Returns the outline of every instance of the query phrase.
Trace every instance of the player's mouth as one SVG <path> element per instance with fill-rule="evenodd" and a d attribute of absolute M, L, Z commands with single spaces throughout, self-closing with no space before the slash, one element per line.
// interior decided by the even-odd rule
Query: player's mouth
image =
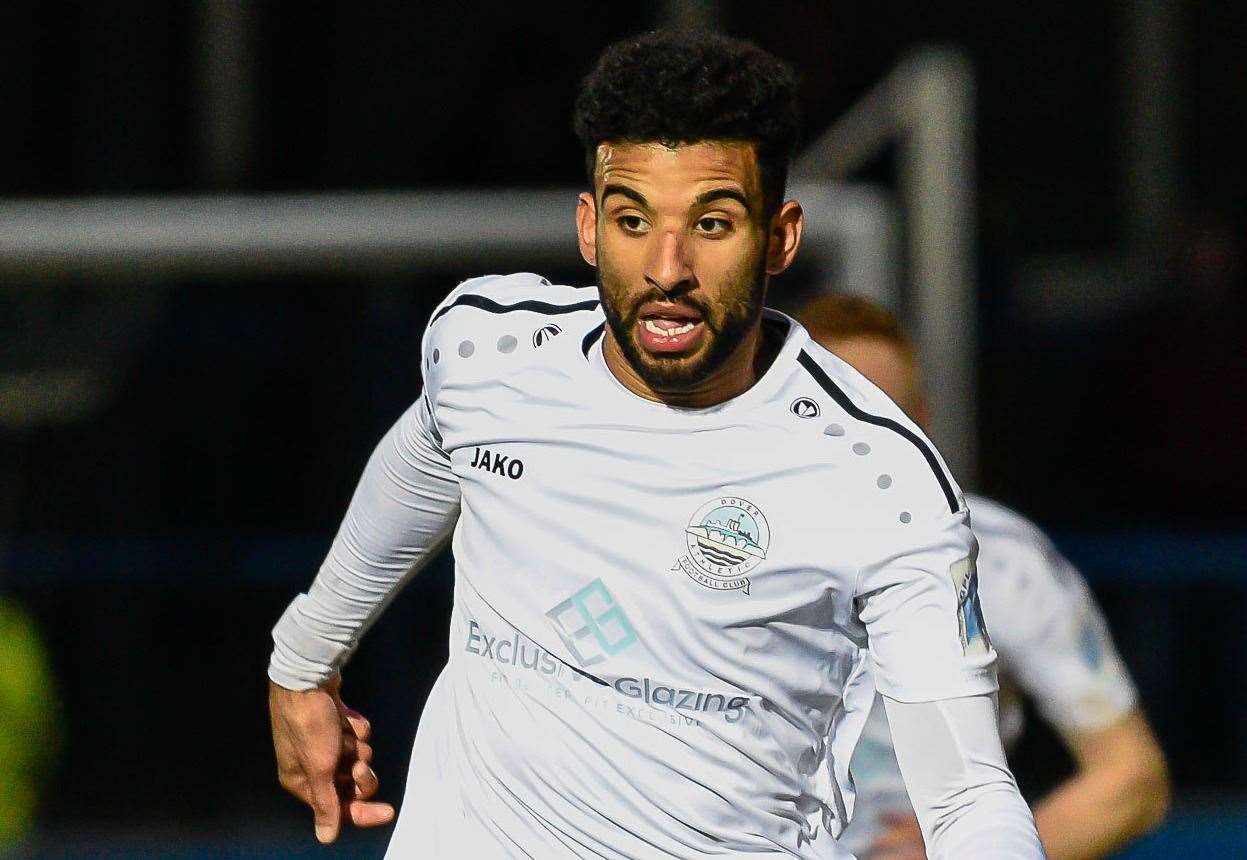
<path fill-rule="evenodd" d="M 699 313 L 691 309 L 683 307 L 656 307 L 648 306 L 642 308 L 637 319 L 637 336 L 642 346 L 652 353 L 665 354 L 685 353 L 694 349 L 700 344 L 706 326 Z"/>

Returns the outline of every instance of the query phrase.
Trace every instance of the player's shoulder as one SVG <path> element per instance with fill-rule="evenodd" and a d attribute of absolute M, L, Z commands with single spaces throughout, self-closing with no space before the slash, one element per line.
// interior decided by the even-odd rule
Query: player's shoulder
<path fill-rule="evenodd" d="M 536 350 L 557 343 L 560 348 L 573 340 L 578 346 L 587 334 L 604 323 L 597 287 L 574 287 L 557 285 L 536 274 L 523 272 L 473 278 L 459 284 L 433 311 L 422 342 L 426 379 L 433 380 L 447 372 L 450 363 L 466 372 L 473 368 L 487 375 L 499 370 L 494 364 L 504 359 L 508 372 L 533 357 Z M 546 358 L 562 349 L 543 349 L 539 353 Z M 455 362 L 456 357 L 475 361 Z"/>
<path fill-rule="evenodd" d="M 888 506 L 898 508 L 902 523 L 922 523 L 952 515 L 964 516 L 965 506 L 962 494 L 941 454 L 927 436 L 887 395 L 845 361 L 809 338 L 795 357 L 813 388 L 809 399 L 816 400 L 821 428 L 829 454 L 874 475 L 872 486 L 886 491 Z"/>
<path fill-rule="evenodd" d="M 981 543 L 1017 554 L 1028 554 L 1040 557 L 1056 557 L 1058 552 L 1050 537 L 1035 523 L 1019 512 L 998 501 L 975 494 L 966 494 L 965 498 L 970 514 L 972 526 Z"/>
<path fill-rule="evenodd" d="M 429 328 L 454 324 L 469 325 L 487 320 L 489 315 L 500 316 L 514 313 L 539 316 L 564 317 L 569 315 L 596 311 L 600 305 L 596 287 L 575 287 L 552 284 L 548 279 L 533 273 L 521 272 L 503 275 L 489 275 L 468 279 L 459 284 L 435 309 L 430 319 Z"/>
<path fill-rule="evenodd" d="M 991 538 L 1014 543 L 1034 545 L 1042 545 L 1051 543 L 1046 535 L 1038 525 L 1016 510 L 996 500 L 973 493 L 966 493 L 965 499 L 970 510 L 975 532 Z"/>
<path fill-rule="evenodd" d="M 1071 579 L 1079 577 L 1076 568 L 1065 559 L 1049 536 L 1035 523 L 1019 512 L 997 501 L 975 494 L 967 494 L 965 498 L 970 515 L 971 525 L 980 545 L 980 568 L 993 568 L 1001 575 L 1012 576 L 1016 579 L 1051 579 L 1059 585 L 1068 585 Z"/>

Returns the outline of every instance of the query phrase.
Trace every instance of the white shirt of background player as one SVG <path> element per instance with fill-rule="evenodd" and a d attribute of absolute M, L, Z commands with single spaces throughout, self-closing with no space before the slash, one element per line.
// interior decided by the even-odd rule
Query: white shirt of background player
<path fill-rule="evenodd" d="M 1016 688 L 1028 695 L 1073 753 L 1079 772 L 1036 805 L 1036 821 L 1048 855 L 1056 860 L 1100 857 L 1153 828 L 1163 818 L 1169 798 L 1164 757 L 1139 706 L 1134 686 L 1116 650 L 1104 618 L 1081 575 L 1036 526 L 1006 506 L 967 493 L 972 527 L 979 542 L 979 592 L 992 643 L 1000 656 L 1001 682 L 1000 722 L 1002 739 L 1009 746 L 1022 732 L 1022 711 Z M 921 426 L 928 424 L 928 409 L 911 345 L 891 313 L 858 296 L 829 296 L 811 303 L 800 315 L 813 337 L 873 381 Z M 884 709 L 876 705 L 851 765 L 858 792 L 857 813 L 843 839 L 862 859 L 911 860 L 924 855 L 897 765 Z"/>

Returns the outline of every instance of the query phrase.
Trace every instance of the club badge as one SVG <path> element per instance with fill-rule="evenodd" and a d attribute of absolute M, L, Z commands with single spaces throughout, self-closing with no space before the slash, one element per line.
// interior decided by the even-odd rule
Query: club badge
<path fill-rule="evenodd" d="M 770 533 L 767 521 L 761 510 L 747 500 L 732 496 L 722 496 L 705 503 L 694 513 L 685 532 L 687 553 L 671 569 L 681 571 L 703 586 L 717 590 L 740 589 L 749 594 L 750 581 L 747 575 L 765 559 L 770 543 Z"/>

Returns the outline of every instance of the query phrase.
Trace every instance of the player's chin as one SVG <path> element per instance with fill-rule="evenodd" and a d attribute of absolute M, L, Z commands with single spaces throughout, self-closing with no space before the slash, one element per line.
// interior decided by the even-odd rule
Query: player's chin
<path fill-rule="evenodd" d="M 684 353 L 660 352 L 651 352 L 638 344 L 637 352 L 643 366 L 643 375 L 652 388 L 658 391 L 679 391 L 687 389 L 702 381 L 707 375 L 708 344 L 702 343 L 695 348 Z"/>

